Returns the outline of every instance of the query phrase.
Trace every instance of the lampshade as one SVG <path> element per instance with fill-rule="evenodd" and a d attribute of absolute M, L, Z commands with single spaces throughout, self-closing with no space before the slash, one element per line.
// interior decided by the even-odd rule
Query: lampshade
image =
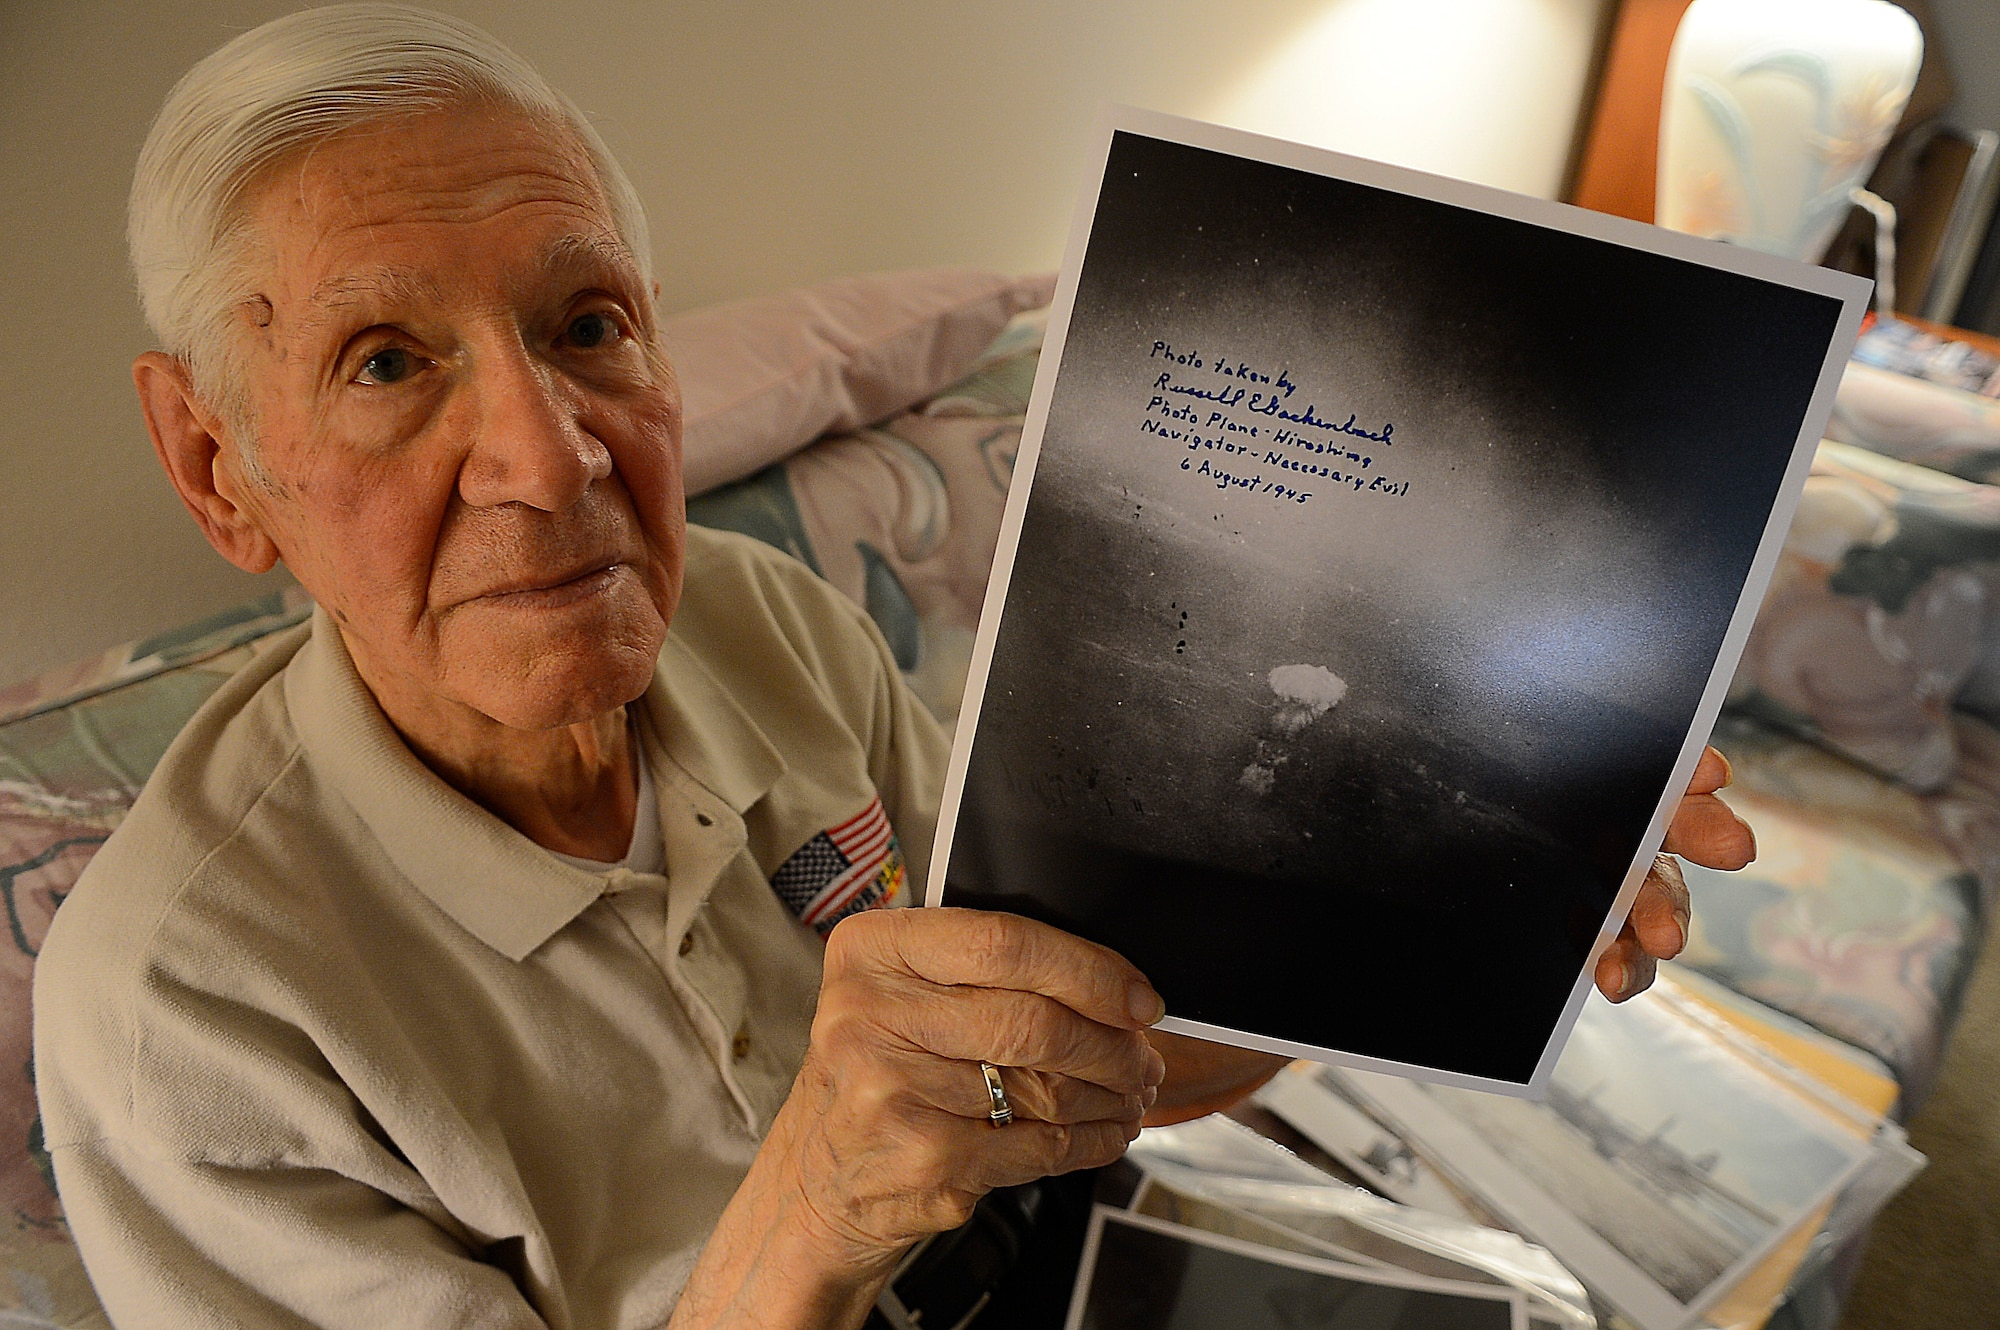
<path fill-rule="evenodd" d="M 1656 220 L 1666 227 L 1809 261 L 1819 260 L 1847 213 L 1852 189 L 1865 181 L 1900 119 L 1916 79 L 1923 46 L 1921 30 L 1907 12 L 1882 0 L 1694 0 L 1681 22 L 1670 54 L 1662 112 Z"/>

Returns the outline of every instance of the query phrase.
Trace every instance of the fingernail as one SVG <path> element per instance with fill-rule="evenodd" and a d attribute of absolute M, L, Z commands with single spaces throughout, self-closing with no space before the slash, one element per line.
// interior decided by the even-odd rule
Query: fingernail
<path fill-rule="evenodd" d="M 1133 1019 L 1146 1026 L 1152 1026 L 1164 1017 L 1166 1010 L 1164 1000 L 1148 985 L 1134 985 L 1128 993 L 1128 1006 Z"/>
<path fill-rule="evenodd" d="M 1157 1101 L 1159 1088 L 1155 1085 L 1148 1085 L 1141 1093 L 1140 1097 L 1142 1113 L 1151 1109 Z"/>
<path fill-rule="evenodd" d="M 1626 963 L 1622 961 L 1615 963 L 1613 972 L 1614 982 L 1612 993 L 1616 996 L 1623 996 L 1629 989 L 1632 979 L 1631 967 Z"/>
<path fill-rule="evenodd" d="M 1673 954 L 1677 955 L 1687 947 L 1690 939 L 1691 915 L 1687 909 L 1676 909 L 1673 913 L 1673 917 L 1678 933 L 1678 940 L 1674 948 Z"/>
<path fill-rule="evenodd" d="M 1144 1080 L 1147 1087 L 1155 1087 L 1163 1082 L 1166 1070 L 1165 1060 L 1159 1052 L 1149 1046 L 1147 1050 L 1146 1068 Z"/>
<path fill-rule="evenodd" d="M 1726 788 L 1733 783 L 1733 767 L 1726 755 L 1717 750 L 1718 755 L 1721 759 L 1723 764 L 1723 774 L 1720 784 L 1717 788 Z"/>

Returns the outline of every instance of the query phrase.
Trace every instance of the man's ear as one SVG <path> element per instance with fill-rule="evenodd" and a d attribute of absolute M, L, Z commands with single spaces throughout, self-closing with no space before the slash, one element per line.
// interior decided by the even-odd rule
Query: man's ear
<path fill-rule="evenodd" d="M 133 366 L 133 376 L 147 428 L 156 452 L 180 498 L 215 549 L 237 567 L 256 574 L 269 570 L 277 560 L 279 551 L 252 514 L 240 504 L 234 484 L 217 474 L 225 456 L 220 424 L 195 395 L 185 365 L 164 353 L 152 350 L 139 356 Z"/>

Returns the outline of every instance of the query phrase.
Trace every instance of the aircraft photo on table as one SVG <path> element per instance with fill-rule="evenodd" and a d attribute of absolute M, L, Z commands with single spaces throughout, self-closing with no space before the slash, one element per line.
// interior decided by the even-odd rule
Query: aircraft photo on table
<path fill-rule="evenodd" d="M 1700 756 L 1793 512 L 1870 288 L 1862 279 L 1562 205 L 1146 111 L 1109 114 L 1058 286 L 958 726 L 926 901 L 1033 916 L 1114 948 L 1146 972 L 1169 1005 L 1161 1029 L 1449 1084 L 1539 1095 Z"/>

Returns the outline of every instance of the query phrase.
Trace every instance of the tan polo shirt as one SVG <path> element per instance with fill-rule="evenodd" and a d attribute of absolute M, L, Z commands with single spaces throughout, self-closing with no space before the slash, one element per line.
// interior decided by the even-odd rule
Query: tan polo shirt
<path fill-rule="evenodd" d="M 911 896 L 929 856 L 947 741 L 906 689 L 867 617 L 803 567 L 744 537 L 690 530 L 686 594 L 638 717 L 665 843 L 665 875 L 590 872 L 562 862 L 444 784 L 393 733 L 324 616 L 233 678 L 192 720 L 57 916 L 36 969 L 34 1049 L 45 1130 L 66 1211 L 100 1296 L 120 1326 L 637 1327 L 663 1323 L 705 1238 L 738 1184 L 802 1060 L 820 977 L 821 937 L 796 914 L 894 892 L 897 863 L 870 809 L 878 795 L 899 840 Z"/>

